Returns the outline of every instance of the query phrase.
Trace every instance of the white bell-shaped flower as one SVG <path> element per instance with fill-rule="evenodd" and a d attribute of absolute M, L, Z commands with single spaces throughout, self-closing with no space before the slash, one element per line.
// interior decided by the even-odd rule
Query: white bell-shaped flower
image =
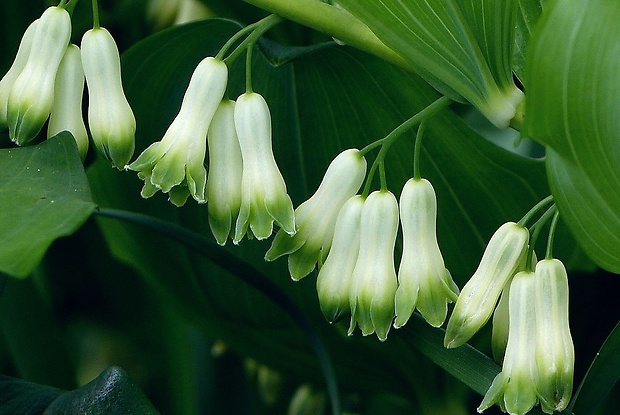
<path fill-rule="evenodd" d="M 71 44 L 68 47 L 58 69 L 55 84 L 55 91 L 53 104 L 50 115 L 47 133 L 47 137 L 50 138 L 63 131 L 68 131 L 72 134 L 76 141 L 81 158 L 84 159 L 88 150 L 88 136 L 82 115 L 82 102 L 85 78 L 82 67 L 80 50 L 78 46 Z"/>
<path fill-rule="evenodd" d="M 21 39 L 16 56 L 10 68 L 0 81 L 0 128 L 4 128 L 8 126 L 7 113 L 7 109 L 8 101 L 11 89 L 15 81 L 20 74 L 27 62 L 39 19 L 37 19 L 29 25 Z"/>
<path fill-rule="evenodd" d="M 543 411 L 547 413 L 564 410 L 568 405 L 572 393 L 574 366 L 574 348 L 569 326 L 568 311 L 569 293 L 567 273 L 563 263 L 556 259 L 545 259 L 538 262 L 535 269 L 536 297 L 536 350 L 535 359 L 537 367 L 537 390 Z"/>
<path fill-rule="evenodd" d="M 10 138 L 17 144 L 22 145 L 36 137 L 49 116 L 52 107 L 54 96 L 54 84 L 58 68 L 68 46 L 71 33 L 71 20 L 68 12 L 60 7 L 53 6 L 46 9 L 36 24 L 34 35 L 26 63 L 12 85 L 7 104 L 7 117 Z"/>
<path fill-rule="evenodd" d="M 329 253 L 317 276 L 317 291 L 321 309 L 325 318 L 332 323 L 350 311 L 349 299 L 351 291 L 352 276 L 358 258 L 360 239 L 361 215 L 365 199 L 359 194 L 348 199 L 340 210 L 336 220 L 334 233 Z"/>
<path fill-rule="evenodd" d="M 330 164 L 316 192 L 295 210 L 295 219 L 298 232 L 293 236 L 288 235 L 284 230 L 280 230 L 276 235 L 271 247 L 265 255 L 266 260 L 270 261 L 289 253 L 288 266 L 291 277 L 297 281 L 309 274 L 314 268 L 317 262 L 322 262 L 329 251 L 334 233 L 336 219 L 340 210 L 346 201 L 357 193 L 363 182 L 366 171 L 366 161 L 357 149 L 349 149 L 340 153 Z"/>
<path fill-rule="evenodd" d="M 120 57 L 116 43 L 111 34 L 104 28 L 95 28 L 89 30 L 84 34 L 81 42 L 82 62 L 87 84 L 89 100 L 88 107 L 88 124 L 93 141 L 98 151 L 116 167 L 120 169 L 124 168 L 131 158 L 134 152 L 136 123 L 133 112 L 124 94 L 121 77 Z"/>
<path fill-rule="evenodd" d="M 536 328 L 536 277 L 533 271 L 521 271 L 515 275 L 510 285 L 509 304 L 509 332 L 507 345 L 501 372 L 496 376 L 477 411 L 482 412 L 496 402 L 511 415 L 523 415 L 530 411 L 537 402 L 536 385 L 536 362 L 534 358 L 537 337 Z"/>
<path fill-rule="evenodd" d="M 209 172 L 206 185 L 206 197 L 208 201 L 208 210 L 210 227 L 218 243 L 224 245 L 229 236 L 234 236 L 234 224 L 238 215 L 241 204 L 241 185 L 243 168 L 241 152 L 234 122 L 234 114 L 235 102 L 231 100 L 224 100 L 220 104 L 209 127 L 207 138 L 209 154 Z"/>
<path fill-rule="evenodd" d="M 402 327 L 408 320 L 416 307 L 427 322 L 433 326 L 438 327 L 442 325 L 447 315 L 447 303 L 456 301 L 459 291 L 444 263 L 442 255 L 437 241 L 436 230 L 437 203 L 434 189 L 431 183 L 424 179 L 416 179 L 412 178 L 405 184 L 400 197 L 400 215 L 403 237 L 403 252 L 398 274 L 399 285 L 395 298 L 395 309 L 396 317 L 394 323 L 395 328 Z"/>
<path fill-rule="evenodd" d="M 193 73 L 183 99 L 180 110 L 161 140 L 152 144 L 134 161 L 127 168 L 138 172 L 138 176 L 145 181 L 141 194 L 146 198 L 150 197 L 160 190 L 164 193 L 168 193 L 170 201 L 177 206 L 182 206 L 190 195 L 199 203 L 206 203 L 205 194 L 207 175 L 204 165 L 207 145 L 207 135 L 210 124 L 226 90 L 228 71 L 226 64 L 222 61 L 208 56 L 199 63 Z"/>
<path fill-rule="evenodd" d="M 513 277 L 526 256 L 529 239 L 529 233 L 527 229 L 513 222 L 509 222 L 502 225 L 491 238 L 484 252 L 480 263 L 473 275 L 463 288 L 460 294 L 448 323 L 445 335 L 444 345 L 449 348 L 457 347 L 463 344 L 468 340 L 488 321 L 497 303 L 502 290 L 510 278 Z"/>
<path fill-rule="evenodd" d="M 259 240 L 268 238 L 272 232 L 274 222 L 290 236 L 296 233 L 294 212 L 291 200 L 287 193 L 286 185 L 277 165 L 272 150 L 272 139 L 271 116 L 267 103 L 261 95 L 253 92 L 241 94 L 237 101 L 234 112 L 235 125 L 241 149 L 243 164 L 242 187 L 242 198 L 240 210 L 237 220 L 233 242 L 237 245 L 249 230 Z"/>
<path fill-rule="evenodd" d="M 364 204 L 361 215 L 360 240 L 360 248 L 353 275 L 352 287 L 350 297 L 351 321 L 348 334 L 351 335 L 358 324 L 364 336 L 375 332 L 381 341 L 385 341 L 394 317 L 394 298 L 397 288 L 397 280 L 394 262 L 394 249 L 399 225 L 398 202 L 392 193 L 388 191 L 375 191 L 369 195 Z"/>

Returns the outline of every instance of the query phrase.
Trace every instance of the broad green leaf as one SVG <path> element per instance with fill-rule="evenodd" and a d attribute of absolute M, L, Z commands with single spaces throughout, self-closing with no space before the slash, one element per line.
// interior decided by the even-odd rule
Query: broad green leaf
<path fill-rule="evenodd" d="M 80 227 L 95 208 L 74 139 L 69 133 L 63 133 L 36 146 L 0 150 L 0 211 L 0 271 L 15 277 L 23 278 L 28 276 L 38 264 L 49 245 L 56 239 L 70 234 Z"/>
<path fill-rule="evenodd" d="M 512 82 L 511 77 L 506 79 L 507 71 L 510 67 L 513 25 L 503 26 L 513 21 L 514 7 L 512 1 L 508 2 L 505 9 L 492 3 L 475 6 L 458 5 L 454 0 L 441 2 L 421 1 L 380 0 L 373 1 L 343 0 L 338 2 L 361 20 L 389 47 L 404 58 L 421 75 L 441 92 L 455 99 L 461 96 L 475 106 L 496 125 L 506 127 L 515 114 L 515 106 L 520 100 L 521 95 Z M 484 11 L 496 15 L 492 19 L 482 16 Z M 484 28 L 471 28 L 471 24 L 487 24 Z M 503 78 L 498 85 L 493 75 Z M 484 58 L 491 58 L 491 63 Z M 488 43 L 492 38 L 493 44 Z"/>
<path fill-rule="evenodd" d="M 592 363 L 587 373 L 574 396 L 569 409 L 575 413 L 593 413 L 601 404 L 616 384 L 620 379 L 620 323 L 618 323 L 605 341 Z"/>
<path fill-rule="evenodd" d="M 542 13 L 543 7 L 547 1 L 544 0 L 519 0 L 517 13 L 513 62 L 513 70 L 521 82 L 524 82 L 524 78 L 525 58 L 527 46 L 531 36 L 534 27 Z"/>
<path fill-rule="evenodd" d="M 77 414 L 100 415 L 118 414 L 157 415 L 157 411 L 124 371 L 117 367 L 111 367 L 91 382 L 75 390 L 67 392 L 55 388 L 4 376 L 0 376 L 0 415 L 6 415 L 60 415 Z"/>
<path fill-rule="evenodd" d="M 532 40 L 533 44 L 529 51 L 526 76 L 528 88 L 525 134 L 548 146 L 547 167 L 552 190 L 563 218 L 583 249 L 599 266 L 616 273 L 620 272 L 620 147 L 620 118 L 616 115 L 620 101 L 620 79 L 617 75 L 620 68 L 620 44 L 616 41 L 620 35 L 620 27 L 615 23 L 620 17 L 620 3 L 601 0 L 576 3 L 562 0 L 554 2 L 543 18 Z"/>

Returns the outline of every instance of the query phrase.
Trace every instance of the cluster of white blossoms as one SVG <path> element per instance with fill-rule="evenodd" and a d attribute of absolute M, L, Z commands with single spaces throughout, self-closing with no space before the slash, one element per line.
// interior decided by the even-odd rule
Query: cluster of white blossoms
<path fill-rule="evenodd" d="M 491 238 L 478 268 L 461 292 L 447 326 L 444 342 L 447 348 L 460 346 L 472 337 L 489 319 L 495 307 L 493 322 L 493 351 L 496 359 L 502 361 L 502 370 L 494 380 L 478 409 L 479 413 L 496 403 L 506 412 L 515 415 L 527 414 L 539 401 L 543 412 L 551 413 L 565 409 L 569 402 L 572 391 L 574 364 L 574 353 L 568 318 L 568 282 L 566 270 L 559 260 L 549 258 L 536 262 L 535 257 L 527 264 L 529 233 L 526 227 L 510 222 L 501 226 Z"/>
<path fill-rule="evenodd" d="M 443 325 L 448 309 L 447 304 L 457 300 L 458 289 L 445 266 L 436 238 L 436 197 L 432 185 L 425 179 L 410 179 L 403 188 L 399 203 L 389 190 L 374 191 L 367 196 L 357 195 L 366 174 L 366 162 L 359 150 L 349 149 L 339 154 L 330 164 L 316 193 L 296 209 L 297 234 L 291 236 L 282 231 L 278 232 L 265 258 L 270 261 L 288 253 L 289 272 L 295 281 L 307 276 L 318 264 L 317 290 L 321 308 L 328 321 L 332 322 L 351 312 L 350 335 L 358 324 L 364 335 L 376 333 L 380 340 L 385 340 L 391 326 L 398 328 L 406 323 L 416 308 L 432 326 Z M 404 241 L 403 254 L 397 274 L 394 261 L 394 251 L 399 225 L 399 217 Z"/>
<path fill-rule="evenodd" d="M 0 82 L 0 127 L 8 127 L 11 140 L 19 145 L 25 145 L 37 136 L 49 118 L 47 137 L 51 137 L 62 131 L 69 131 L 75 137 L 80 155 L 84 158 L 88 149 L 88 135 L 82 115 L 82 99 L 85 79 L 89 90 L 88 123 L 91 135 L 97 149 L 117 168 L 122 169 L 133 155 L 136 123 L 131 109 L 125 97 L 121 81 L 119 53 L 115 41 L 106 29 L 97 27 L 86 32 L 82 39 L 81 48 L 70 43 L 71 29 L 71 17 L 63 7 L 51 6 L 28 27 L 23 36 L 13 64 Z"/>
<path fill-rule="evenodd" d="M 247 92 L 238 97 L 237 102 L 224 98 L 228 80 L 228 67 L 223 61 L 213 57 L 206 57 L 198 64 L 192 75 L 178 113 L 161 140 L 152 144 L 133 162 L 125 167 L 138 172 L 139 177 L 145 181 L 141 195 L 147 199 L 158 191 L 168 194 L 170 202 L 181 207 L 190 195 L 199 203 L 208 202 L 209 223 L 217 242 L 223 246 L 230 236 L 236 245 L 247 233 L 260 240 L 267 238 L 272 234 L 274 221 L 285 233 L 295 234 L 295 218 L 291 200 L 287 192 L 286 185 L 277 165 L 272 150 L 271 115 L 267 103 L 259 93 Z M 208 147 L 209 159 L 209 175 L 204 165 Z"/>

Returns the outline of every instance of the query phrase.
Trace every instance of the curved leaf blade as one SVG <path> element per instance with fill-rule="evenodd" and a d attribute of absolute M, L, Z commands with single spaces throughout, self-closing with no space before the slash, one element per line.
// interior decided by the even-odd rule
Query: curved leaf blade
<path fill-rule="evenodd" d="M 573 234 L 587 254 L 602 267 L 616 273 L 620 272 L 620 148 L 620 118 L 616 115 L 620 102 L 620 78 L 616 75 L 620 70 L 620 29 L 616 23 L 620 17 L 620 3 L 600 0 L 577 3 L 561 0 L 553 3 L 543 18 L 533 38 L 526 75 L 528 94 L 524 133 L 551 148 L 547 160 L 550 183 L 560 211 Z"/>

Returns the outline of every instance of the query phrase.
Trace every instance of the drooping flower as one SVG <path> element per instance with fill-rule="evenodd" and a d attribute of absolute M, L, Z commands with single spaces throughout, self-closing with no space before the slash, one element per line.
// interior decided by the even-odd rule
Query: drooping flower
<path fill-rule="evenodd" d="M 234 119 L 242 155 L 243 164 L 241 208 L 237 220 L 233 242 L 237 245 L 249 230 L 259 240 L 268 238 L 272 232 L 274 222 L 289 235 L 294 235 L 296 231 L 294 213 L 291 200 L 287 193 L 286 185 L 277 165 L 273 154 L 271 137 L 272 133 L 270 112 L 267 103 L 261 95 L 253 92 L 241 94 L 237 101 L 234 112 Z"/>
<path fill-rule="evenodd" d="M 358 257 L 360 240 L 361 216 L 365 198 L 357 195 L 348 199 L 339 211 L 336 221 L 332 243 L 327 257 L 317 276 L 317 291 L 321 309 L 325 317 L 330 323 L 336 321 L 350 310 L 349 298 L 351 291 L 352 277 Z"/>
<path fill-rule="evenodd" d="M 351 335 L 358 324 L 364 336 L 375 332 L 381 341 L 386 340 L 395 312 L 394 299 L 397 288 L 397 280 L 394 262 L 394 249 L 399 224 L 398 213 L 398 203 L 393 194 L 388 191 L 375 191 L 369 195 L 364 203 L 361 214 L 360 237 L 360 248 L 354 271 L 350 297 L 351 321 L 348 334 Z"/>
<path fill-rule="evenodd" d="M 299 280 L 309 274 L 314 268 L 317 261 L 322 261 L 329 251 L 334 234 L 335 224 L 338 213 L 346 201 L 357 193 L 362 184 L 366 171 L 366 161 L 357 149 L 348 149 L 338 155 L 330 164 L 319 187 L 312 197 L 300 205 L 295 211 L 295 219 L 297 227 L 296 235 L 291 236 L 281 229 L 276 235 L 271 247 L 265 255 L 266 260 L 271 261 L 285 254 L 290 254 L 288 260 L 288 267 L 293 280 Z"/>
<path fill-rule="evenodd" d="M 494 309 L 503 288 L 507 282 L 516 272 L 526 254 L 529 238 L 529 233 L 527 229 L 513 222 L 509 222 L 502 225 L 491 238 L 484 252 L 480 263 L 476 271 L 461 291 L 452 314 L 448 322 L 444 340 L 444 345 L 449 348 L 457 347 L 463 344 L 473 336 L 489 319 Z"/>
<path fill-rule="evenodd" d="M 76 141 L 81 158 L 84 159 L 88 149 L 88 136 L 82 115 L 82 100 L 85 80 L 81 60 L 81 54 L 78 46 L 71 44 L 68 47 L 58 69 L 55 84 L 54 100 L 51 110 L 47 133 L 47 137 L 50 138 L 63 131 L 68 131 L 72 134 Z"/>
<path fill-rule="evenodd" d="M 52 6 L 47 9 L 38 20 L 26 62 L 12 85 L 7 104 L 7 117 L 10 138 L 19 145 L 23 145 L 36 137 L 50 114 L 54 96 L 54 83 L 59 65 L 65 53 L 71 34 L 71 20 L 68 12 L 60 7 Z"/>
<path fill-rule="evenodd" d="M 164 193 L 168 193 L 170 201 L 177 206 L 182 206 L 190 195 L 199 203 L 204 203 L 207 175 L 204 165 L 207 142 L 207 133 L 213 117 L 224 95 L 228 77 L 228 69 L 223 61 L 208 56 L 199 63 L 193 73 L 183 99 L 180 110 L 161 140 L 152 144 L 134 161 L 127 168 L 138 172 L 138 177 L 145 181 L 141 194 L 145 198 L 150 197 L 160 190 Z"/>
<path fill-rule="evenodd" d="M 434 189 L 431 183 L 424 179 L 415 179 L 411 178 L 404 186 L 400 199 L 400 217 L 402 225 L 403 241 L 403 253 L 398 274 L 399 285 L 395 297 L 395 309 L 396 317 L 394 323 L 395 328 L 402 327 L 408 320 L 416 307 L 431 326 L 438 327 L 442 325 L 447 315 L 447 304 L 457 300 L 459 290 L 445 266 L 437 240 L 436 231 L 436 219 L 437 203 Z"/>
<path fill-rule="evenodd" d="M 521 271 L 514 276 L 510 285 L 509 304 L 509 336 L 501 372 L 495 378 L 478 408 L 478 412 L 482 412 L 496 402 L 511 415 L 524 415 L 537 403 L 536 384 L 536 362 L 534 358 L 537 338 L 536 327 L 536 299 L 535 292 L 536 278 L 533 271 Z"/>
<path fill-rule="evenodd" d="M 89 93 L 88 114 L 88 123 L 93 141 L 98 151 L 118 169 L 123 169 L 130 160 L 134 152 L 136 123 L 133 112 L 124 94 L 121 77 L 120 56 L 115 40 L 105 28 L 95 28 L 87 31 L 83 36 L 81 44 L 82 60 L 83 67 Z"/>
<path fill-rule="evenodd" d="M 8 101 L 11 89 L 15 81 L 20 74 L 27 62 L 39 19 L 37 19 L 28 26 L 22 38 L 16 55 L 12 65 L 0 81 L 0 128 L 8 127 L 7 110 Z"/>
<path fill-rule="evenodd" d="M 556 411 L 563 411 L 569 403 L 572 392 L 574 365 L 574 349 L 569 326 L 568 313 L 568 282 L 566 270 L 562 262 L 556 259 L 546 259 L 538 262 L 535 269 L 536 299 L 536 347 L 535 358 L 537 369 L 537 390 L 543 411 L 550 414 Z"/>
<path fill-rule="evenodd" d="M 208 210 L 210 227 L 218 243 L 224 245 L 229 236 L 234 236 L 234 224 L 239 212 L 241 201 L 242 157 L 234 122 L 234 114 L 235 102 L 231 100 L 224 100 L 220 104 L 210 124 L 207 137 L 210 163 L 206 187 L 206 197 L 208 201 Z"/>

